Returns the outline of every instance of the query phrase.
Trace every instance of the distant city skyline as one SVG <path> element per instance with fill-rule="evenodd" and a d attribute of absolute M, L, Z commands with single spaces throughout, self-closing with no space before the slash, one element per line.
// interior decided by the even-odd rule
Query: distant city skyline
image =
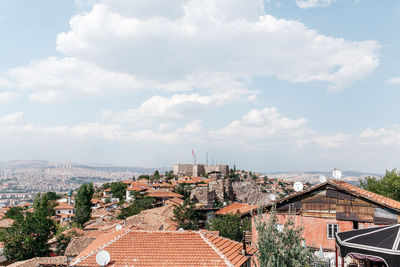
<path fill-rule="evenodd" d="M 23 1 L 4 0 L 0 2 L 0 31 L 2 35 L 0 50 L 0 160 L 39 160 L 86 163 L 101 162 L 122 166 L 141 166 L 146 167 L 171 166 L 175 163 L 193 163 L 192 150 L 196 152 L 198 162 L 204 163 L 208 152 L 208 161 L 261 172 L 323 170 L 338 169 L 380 173 L 400 166 L 400 129 L 398 101 L 400 97 L 400 38 L 395 31 L 400 25 L 400 1 L 390 0 L 380 3 L 370 0 L 233 0 L 172 0 L 167 2 L 160 0 L 53 0 Z"/>

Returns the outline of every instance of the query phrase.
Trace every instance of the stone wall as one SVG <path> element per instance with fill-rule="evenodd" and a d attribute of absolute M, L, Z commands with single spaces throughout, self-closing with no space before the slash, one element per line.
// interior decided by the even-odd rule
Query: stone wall
<path fill-rule="evenodd" d="M 233 192 L 232 182 L 228 179 L 219 179 L 221 180 L 210 182 L 207 187 L 197 187 L 192 190 L 190 197 L 192 201 L 196 202 L 208 207 L 212 207 L 216 198 L 221 202 L 229 202 L 235 200 L 235 196 Z"/>
<path fill-rule="evenodd" d="M 216 172 L 220 172 L 226 177 L 228 176 L 229 172 L 229 166 L 227 165 L 216 165 L 194 164 L 175 164 L 173 169 L 174 171 L 174 175 L 178 175 L 189 176 L 197 177 L 202 175 L 205 173 L 207 174 L 215 171 Z"/>

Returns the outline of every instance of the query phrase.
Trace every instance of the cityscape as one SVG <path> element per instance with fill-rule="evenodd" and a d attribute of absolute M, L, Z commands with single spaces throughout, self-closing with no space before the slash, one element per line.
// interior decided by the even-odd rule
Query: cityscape
<path fill-rule="evenodd" d="M 221 267 L 400 267 L 400 261 L 400 89 L 400 1 L 343 0 L 0 0 L 0 266 L 21 267 Z"/>

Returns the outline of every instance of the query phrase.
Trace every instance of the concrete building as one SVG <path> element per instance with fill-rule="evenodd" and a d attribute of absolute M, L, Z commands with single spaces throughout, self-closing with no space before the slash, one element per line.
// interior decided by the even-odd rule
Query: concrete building
<path fill-rule="evenodd" d="M 227 165 L 217 165 L 195 164 L 180 164 L 180 163 L 174 165 L 174 175 L 179 175 L 197 177 L 206 174 L 212 173 L 219 172 L 224 176 L 226 177 L 229 173 L 229 166 Z"/>

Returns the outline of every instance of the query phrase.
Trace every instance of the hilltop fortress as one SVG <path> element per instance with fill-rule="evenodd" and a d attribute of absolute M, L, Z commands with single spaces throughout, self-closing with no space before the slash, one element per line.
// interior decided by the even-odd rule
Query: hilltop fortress
<path fill-rule="evenodd" d="M 174 175 L 179 175 L 196 177 L 200 176 L 204 174 L 208 174 L 216 172 L 217 172 L 221 173 L 225 178 L 229 173 L 229 166 L 227 165 L 217 165 L 195 164 L 180 164 L 180 163 L 174 165 L 174 170 L 173 168 Z"/>

